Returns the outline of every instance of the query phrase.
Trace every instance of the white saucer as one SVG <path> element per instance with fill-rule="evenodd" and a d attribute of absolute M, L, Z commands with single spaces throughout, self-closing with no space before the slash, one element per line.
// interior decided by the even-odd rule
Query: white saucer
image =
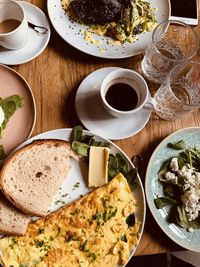
<path fill-rule="evenodd" d="M 49 41 L 50 35 L 50 26 L 46 16 L 45 15 L 39 8 L 34 5 L 31 4 L 23 1 L 19 1 L 20 3 L 23 7 L 25 11 L 27 18 L 28 21 L 33 23 L 34 24 L 43 26 L 47 28 L 48 30 L 46 34 L 40 35 L 33 30 L 33 29 L 29 27 L 29 39 L 27 43 L 23 48 L 16 50 L 8 50 L 1 48 L 0 49 L 0 63 L 8 65 L 15 65 L 22 64 L 29 61 L 33 59 L 43 52 L 43 51 L 46 47 Z"/>
<path fill-rule="evenodd" d="M 127 138 L 137 133 L 144 128 L 149 119 L 151 115 L 151 111 L 143 108 L 141 110 L 130 117 L 124 118 L 117 118 L 113 117 L 106 112 L 101 103 L 99 90 L 100 90 L 101 83 L 105 76 L 115 69 L 120 69 L 116 67 L 109 67 L 100 69 L 90 74 L 83 80 L 78 89 L 76 95 L 75 104 L 76 112 L 80 120 L 86 128 L 96 134 L 112 140 L 117 140 Z M 149 96 L 150 99 L 150 93 Z"/>

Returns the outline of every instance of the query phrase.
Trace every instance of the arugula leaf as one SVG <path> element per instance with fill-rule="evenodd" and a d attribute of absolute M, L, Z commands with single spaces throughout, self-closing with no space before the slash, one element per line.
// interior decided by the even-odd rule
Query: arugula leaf
<path fill-rule="evenodd" d="M 168 205 L 173 205 L 177 203 L 177 201 L 171 198 L 167 197 L 159 197 L 155 199 L 154 198 L 154 202 L 157 209 L 160 209 Z"/>
<path fill-rule="evenodd" d="M 180 141 L 179 141 L 176 143 L 168 143 L 167 147 L 172 148 L 178 150 L 182 150 L 186 148 L 186 143 L 182 140 Z"/>

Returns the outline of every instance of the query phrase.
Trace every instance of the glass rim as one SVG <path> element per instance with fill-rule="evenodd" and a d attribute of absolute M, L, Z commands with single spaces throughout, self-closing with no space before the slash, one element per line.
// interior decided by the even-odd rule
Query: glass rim
<path fill-rule="evenodd" d="M 181 21 L 177 20 L 172 20 L 168 19 L 170 20 L 166 20 L 158 24 L 153 31 L 152 36 L 152 43 L 157 53 L 163 57 L 164 58 L 172 62 L 177 62 L 177 60 L 169 58 L 164 55 L 157 49 L 155 39 L 154 37 L 157 30 L 160 26 L 166 23 L 173 24 L 181 25 L 185 27 L 190 30 L 194 37 L 195 41 L 195 47 L 188 56 L 181 60 L 179 60 L 181 62 L 191 59 L 197 52 L 199 48 L 198 36 L 197 35 L 195 31 L 187 24 Z M 167 28 L 169 25 L 166 27 Z"/>
<path fill-rule="evenodd" d="M 187 64 L 189 63 L 193 64 L 192 63 L 200 65 L 200 62 L 188 60 L 185 60 L 183 61 L 179 64 L 175 65 L 170 71 L 166 79 L 166 84 L 167 84 L 171 94 L 172 94 L 179 103 L 184 105 L 185 106 L 193 108 L 200 108 L 200 104 L 198 105 L 192 105 L 185 103 L 181 102 L 181 101 L 176 95 L 173 91 L 170 83 L 170 79 L 173 72 L 178 68 L 182 67 L 182 66 Z"/>

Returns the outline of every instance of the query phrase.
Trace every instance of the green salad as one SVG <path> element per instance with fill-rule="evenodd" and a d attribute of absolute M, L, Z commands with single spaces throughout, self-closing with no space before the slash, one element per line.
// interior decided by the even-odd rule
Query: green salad
<path fill-rule="evenodd" d="M 137 177 L 137 169 L 135 168 L 130 168 L 128 163 L 124 157 L 119 153 L 114 154 L 116 155 L 110 154 L 109 153 L 108 172 L 108 179 L 109 181 L 113 179 L 118 173 L 122 173 L 127 180 L 132 191 L 138 186 L 136 179 Z M 88 158 L 90 146 L 110 147 L 110 143 L 98 141 L 96 141 L 92 135 L 85 135 L 83 134 L 83 130 L 81 126 L 77 126 L 73 128 L 73 129 L 71 137 L 71 146 L 75 153 L 82 157 Z"/>
<path fill-rule="evenodd" d="M 161 168 L 158 173 L 158 179 L 162 186 L 163 190 L 163 196 L 160 196 L 154 199 L 155 204 L 158 209 L 162 208 L 168 205 L 172 206 L 171 207 L 168 220 L 172 222 L 176 223 L 183 228 L 193 231 L 193 229 L 200 229 L 200 150 L 196 147 L 192 147 L 186 148 L 184 141 L 180 141 L 175 144 L 167 144 L 172 148 L 182 151 L 177 154 L 177 155 L 166 160 L 163 164 Z"/>
<path fill-rule="evenodd" d="M 4 99 L 2 98 L 0 98 L 0 109 L 1 117 L 0 134 L 0 138 L 2 138 L 3 132 L 3 131 L 6 127 L 11 117 L 12 117 L 16 110 L 24 106 L 24 98 L 18 95 L 12 95 Z M 3 145 L 0 145 L 0 160 L 1 160 L 5 157 L 5 153 Z"/>

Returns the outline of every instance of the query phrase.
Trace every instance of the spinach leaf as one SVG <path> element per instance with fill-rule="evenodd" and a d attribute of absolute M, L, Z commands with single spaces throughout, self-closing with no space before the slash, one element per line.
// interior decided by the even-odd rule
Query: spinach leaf
<path fill-rule="evenodd" d="M 165 174 L 166 173 L 168 172 L 168 168 L 171 160 L 172 158 L 173 157 L 169 158 L 168 160 L 164 161 L 158 173 L 159 178 L 161 181 L 161 179 Z"/>
<path fill-rule="evenodd" d="M 81 141 L 83 130 L 81 126 L 77 126 L 73 128 L 72 133 L 72 141 Z"/>
<path fill-rule="evenodd" d="M 176 143 L 168 143 L 167 147 L 168 146 L 170 148 L 172 148 L 178 150 L 182 150 L 186 148 L 186 143 L 182 140 L 180 141 L 179 141 Z"/>
<path fill-rule="evenodd" d="M 138 173 L 137 174 L 137 169 L 129 169 L 129 165 L 124 156 L 119 153 L 116 153 L 116 155 L 111 154 L 109 155 L 108 168 L 108 179 L 109 181 L 113 179 L 118 173 L 122 173 L 127 180 L 132 191 L 136 188 L 138 184 L 136 180 Z M 76 153 L 80 156 L 88 157 L 89 156 L 89 152 L 90 146 L 95 146 L 108 147 L 111 145 L 110 144 L 106 142 L 96 141 L 93 136 L 87 135 L 83 135 L 83 130 L 81 126 L 77 126 L 73 128 L 71 138 L 71 146 L 75 153 Z"/>
<path fill-rule="evenodd" d="M 83 130 L 81 126 L 77 126 L 73 128 L 71 138 L 72 149 L 73 149 L 75 153 L 76 153 L 80 156 L 84 156 L 87 157 L 88 155 L 89 148 L 90 146 L 94 146 L 109 147 L 110 145 L 110 144 L 105 142 L 97 141 L 92 137 L 94 136 L 87 135 L 83 135 Z"/>
<path fill-rule="evenodd" d="M 81 156 L 83 156 L 87 157 L 88 155 L 88 151 L 90 147 L 90 146 L 84 143 L 81 143 L 77 141 L 73 141 L 72 144 L 72 148 L 74 151 L 76 153 Z"/>
<path fill-rule="evenodd" d="M 7 102 L 14 102 L 16 107 L 16 109 L 18 109 L 22 107 L 23 107 L 24 103 L 24 98 L 22 96 L 16 95 L 12 95 L 8 97 L 2 101 L 1 105 L 3 105 Z"/>
<path fill-rule="evenodd" d="M 8 121 L 13 114 L 14 114 L 16 110 L 16 106 L 14 101 L 5 101 L 7 102 L 3 102 L 1 106 L 4 112 L 5 116 L 5 120 Z"/>
<path fill-rule="evenodd" d="M 177 203 L 177 201 L 171 198 L 167 197 L 159 197 L 155 199 L 154 198 L 154 202 L 157 209 L 160 209 L 168 205 L 173 205 Z"/>

